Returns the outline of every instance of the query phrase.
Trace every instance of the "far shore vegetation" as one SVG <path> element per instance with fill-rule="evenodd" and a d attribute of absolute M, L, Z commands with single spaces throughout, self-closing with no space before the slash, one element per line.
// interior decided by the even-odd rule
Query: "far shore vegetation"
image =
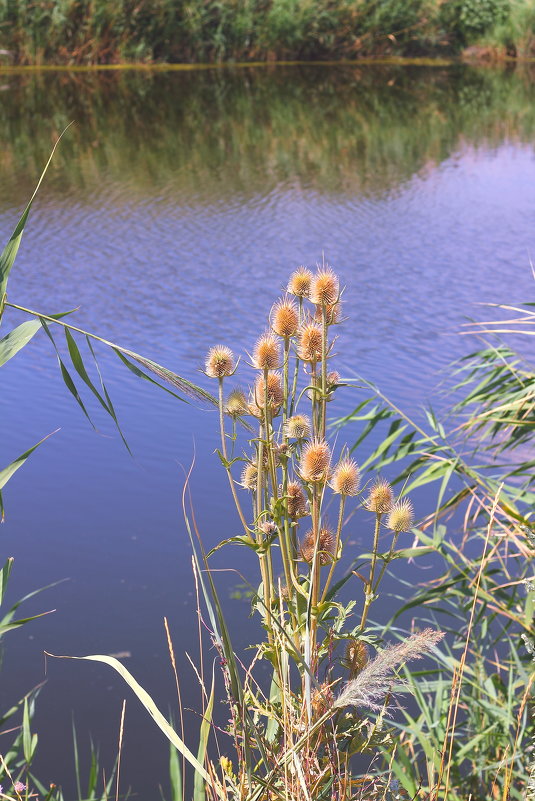
<path fill-rule="evenodd" d="M 228 61 L 328 60 L 400 57 L 455 58 L 461 56 L 478 61 L 494 61 L 535 58 L 535 0 L 223 0 L 44 0 L 4 0 L 0 4 L 0 65 L 109 65 L 123 63 L 214 63 Z"/>

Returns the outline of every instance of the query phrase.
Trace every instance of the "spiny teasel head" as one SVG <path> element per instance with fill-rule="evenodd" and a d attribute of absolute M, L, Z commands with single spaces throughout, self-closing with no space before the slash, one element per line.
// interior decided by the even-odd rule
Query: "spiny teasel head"
<path fill-rule="evenodd" d="M 274 521 L 268 521 L 270 520 L 260 523 L 259 528 L 264 535 L 269 538 L 275 536 L 278 530 L 276 525 Z"/>
<path fill-rule="evenodd" d="M 351 678 L 353 678 L 365 667 L 369 660 L 369 655 L 367 646 L 363 641 L 357 638 L 352 638 L 347 642 L 345 657 L 345 662 Z"/>
<path fill-rule="evenodd" d="M 311 694 L 311 702 L 313 721 L 323 716 L 328 710 L 332 708 L 334 697 L 331 686 L 326 682 L 318 687 L 315 687 Z"/>
<path fill-rule="evenodd" d="M 312 272 L 304 266 L 301 266 L 291 274 L 287 288 L 288 292 L 300 298 L 308 298 L 309 296 L 312 279 Z"/>
<path fill-rule="evenodd" d="M 234 372 L 235 366 L 233 353 L 227 346 L 221 345 L 217 345 L 209 349 L 205 362 L 205 371 L 208 376 L 214 378 L 221 378 L 229 376 Z"/>
<path fill-rule="evenodd" d="M 278 300 L 274 305 L 271 312 L 271 326 L 274 332 L 281 337 L 287 339 L 295 335 L 299 325 L 299 311 L 297 306 L 293 300 L 287 297 Z"/>
<path fill-rule="evenodd" d="M 280 349 L 279 342 L 272 332 L 266 332 L 258 339 L 253 352 L 252 362 L 255 368 L 264 370 L 269 369 L 274 369 L 280 366 Z"/>
<path fill-rule="evenodd" d="M 360 472 L 357 463 L 347 456 L 340 461 L 334 469 L 329 483 L 334 492 L 346 496 L 353 496 L 357 495 L 360 483 Z"/>
<path fill-rule="evenodd" d="M 322 439 L 316 438 L 307 443 L 302 452 L 299 468 L 299 473 L 304 481 L 315 483 L 327 481 L 329 475 L 331 455 L 328 443 Z"/>
<path fill-rule="evenodd" d="M 339 301 L 326 307 L 326 321 L 328 325 L 331 325 L 339 323 L 341 319 L 341 302 Z M 319 323 L 322 323 L 323 319 L 322 306 L 317 306 L 314 313 L 314 320 Z"/>
<path fill-rule="evenodd" d="M 286 420 L 284 429 L 286 436 L 290 439 L 295 439 L 300 440 L 309 438 L 311 431 L 311 423 L 310 418 L 306 415 L 294 415 Z"/>
<path fill-rule="evenodd" d="M 327 375 L 327 383 L 329 387 L 333 387 L 337 385 L 340 381 L 340 374 L 336 371 L 330 371 Z"/>
<path fill-rule="evenodd" d="M 244 391 L 240 388 L 234 388 L 229 394 L 227 399 L 225 411 L 231 417 L 235 418 L 248 413 L 248 406 L 246 397 Z"/>
<path fill-rule="evenodd" d="M 332 563 L 334 556 L 334 552 L 336 545 L 335 537 L 330 529 L 325 527 L 320 529 L 317 550 L 317 558 L 322 566 Z M 305 536 L 301 544 L 301 557 L 305 562 L 312 563 L 314 557 L 315 547 L 315 539 L 313 530 L 310 530 Z"/>
<path fill-rule="evenodd" d="M 387 695 L 391 692 L 394 672 L 403 664 L 408 661 L 421 658 L 424 654 L 430 651 L 444 636 L 443 632 L 427 628 L 421 632 L 413 635 L 397 645 L 389 645 L 372 660 L 367 663 L 353 679 L 349 681 L 333 704 L 333 708 L 343 708 L 351 706 L 359 708 L 368 708 L 378 712 L 382 709 Z M 397 677 L 396 684 L 401 685 L 402 691 L 408 689 Z"/>
<path fill-rule="evenodd" d="M 298 334 L 297 350 L 299 358 L 303 361 L 310 362 L 317 362 L 322 360 L 322 345 L 323 335 L 322 328 L 311 320 L 307 320 L 300 328 Z"/>
<path fill-rule="evenodd" d="M 296 481 L 290 481 L 287 486 L 286 497 L 286 504 L 288 515 L 293 518 L 305 516 L 308 514 L 307 501 L 304 491 L 300 483 Z"/>
<path fill-rule="evenodd" d="M 394 500 L 393 490 L 389 482 L 382 478 L 378 478 L 370 489 L 369 494 L 365 502 L 366 508 L 377 514 L 381 514 L 388 513 L 392 508 Z"/>
<path fill-rule="evenodd" d="M 413 511 L 413 505 L 409 498 L 404 498 L 393 505 L 388 515 L 387 522 L 387 527 L 391 530 L 397 533 L 406 532 L 410 531 L 412 527 L 414 518 Z"/>
<path fill-rule="evenodd" d="M 323 268 L 320 268 L 313 278 L 310 290 L 310 300 L 315 304 L 329 307 L 336 303 L 339 298 L 339 279 L 331 268 L 327 266 Z"/>
<path fill-rule="evenodd" d="M 245 489 L 252 490 L 256 490 L 257 486 L 258 470 L 256 465 L 251 463 L 247 463 L 243 469 L 241 476 L 240 485 Z"/>
<path fill-rule="evenodd" d="M 267 374 L 267 386 L 264 379 L 264 375 L 259 375 L 255 383 L 254 392 L 254 402 L 260 409 L 264 408 L 266 396 L 266 385 L 267 387 L 267 400 L 269 408 L 273 413 L 279 409 L 283 402 L 284 398 L 282 379 L 279 372 L 271 372 Z"/>

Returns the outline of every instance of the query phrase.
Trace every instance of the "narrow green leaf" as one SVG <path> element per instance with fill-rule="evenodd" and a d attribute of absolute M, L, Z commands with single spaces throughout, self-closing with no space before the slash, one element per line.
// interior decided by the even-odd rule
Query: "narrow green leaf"
<path fill-rule="evenodd" d="M 204 765 L 211 725 L 214 701 L 214 683 L 215 685 L 214 675 L 212 675 L 212 684 L 210 697 L 204 714 L 200 729 L 200 736 L 197 757 L 199 764 Z M 197 771 L 194 778 L 194 794 L 193 801 L 205 801 L 206 797 L 205 782 L 200 774 Z"/>
<path fill-rule="evenodd" d="M 55 432 L 50 432 L 52 433 L 46 436 L 35 445 L 22 454 L 9 465 L 0 471 L 0 492 L 13 475 L 25 462 L 30 455 L 45 441 Z M 1 492 L 0 494 L 0 523 L 4 518 L 4 508 L 1 499 Z"/>

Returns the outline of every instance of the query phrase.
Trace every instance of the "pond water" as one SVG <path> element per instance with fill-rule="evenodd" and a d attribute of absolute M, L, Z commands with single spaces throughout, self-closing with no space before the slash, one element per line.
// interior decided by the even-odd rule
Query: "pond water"
<path fill-rule="evenodd" d="M 7 239 L 60 131 L 72 120 L 34 207 L 9 287 L 10 301 L 51 313 L 79 307 L 72 322 L 148 356 L 210 389 L 199 369 L 208 347 L 222 340 L 243 354 L 265 325 L 267 311 L 297 264 L 313 265 L 325 255 L 346 284 L 344 325 L 337 346 L 337 366 L 342 376 L 359 374 L 376 383 L 406 411 L 417 416 L 447 373 L 447 365 L 474 344 L 457 335 L 466 316 L 482 317 L 477 302 L 526 302 L 533 294 L 529 257 L 535 255 L 535 85 L 529 72 L 452 67 L 308 66 L 174 71 L 1 73 L 0 241 Z M 107 384 L 134 458 L 130 457 L 109 420 L 87 397 L 98 430 L 96 434 L 64 388 L 49 341 L 41 334 L 2 371 L 0 464 L 5 465 L 45 434 L 60 428 L 5 488 L 6 521 L 2 528 L 2 554 L 16 557 L 9 595 L 12 600 L 37 587 L 62 581 L 27 604 L 27 612 L 57 611 L 6 637 L 2 677 L 3 708 L 45 678 L 35 722 L 40 738 L 36 768 L 44 782 L 63 783 L 70 799 L 73 789 L 71 729 L 73 716 L 85 762 L 90 731 L 109 773 L 114 760 L 122 698 L 128 697 L 122 785 L 148 801 L 159 797 L 157 785 L 166 786 L 167 745 L 110 669 L 86 663 L 44 660 L 43 651 L 70 655 L 129 652 L 125 663 L 165 710 L 177 710 L 162 619 L 168 616 L 189 707 L 199 708 L 199 692 L 184 651 L 197 658 L 195 599 L 188 542 L 180 507 L 184 471 L 196 457 L 191 486 L 200 530 L 209 546 L 236 532 L 227 486 L 216 454 L 217 415 L 176 400 L 126 371 L 115 357 L 98 349 Z M 239 648 L 253 631 L 246 603 L 229 600 L 227 606 Z M 217 565 L 247 571 L 250 562 L 234 549 L 219 554 Z M 352 389 L 339 394 L 333 416 L 347 412 L 363 396 Z M 221 574 L 225 598 L 240 577 Z M 20 319 L 10 309 L 5 318 L 6 329 Z M 356 428 L 345 430 L 348 441 L 356 439 Z M 420 513 L 431 500 L 422 495 Z"/>

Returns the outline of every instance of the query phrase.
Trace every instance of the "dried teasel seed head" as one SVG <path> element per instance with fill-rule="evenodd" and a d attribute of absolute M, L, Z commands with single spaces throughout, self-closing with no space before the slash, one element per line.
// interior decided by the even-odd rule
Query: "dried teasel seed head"
<path fill-rule="evenodd" d="M 356 674 L 360 672 L 366 665 L 369 661 L 369 655 L 367 646 L 363 641 L 357 638 L 353 638 L 348 641 L 346 648 L 345 660 L 350 674 L 350 678 L 354 678 Z"/>
<path fill-rule="evenodd" d="M 344 457 L 334 469 L 330 481 L 330 485 L 334 492 L 346 496 L 353 496 L 357 495 L 360 483 L 360 472 L 357 463 L 348 457 Z"/>
<path fill-rule="evenodd" d="M 325 440 L 316 438 L 308 443 L 304 448 L 301 457 L 299 471 L 303 480 L 310 482 L 324 482 L 328 479 L 330 465 L 331 455 L 329 446 Z"/>
<path fill-rule="evenodd" d="M 332 325 L 340 322 L 341 314 L 341 302 L 336 302 L 336 303 L 326 306 L 326 320 L 328 325 Z M 323 317 L 322 309 L 319 305 L 314 312 L 314 320 L 319 323 L 322 323 Z"/>
<path fill-rule="evenodd" d="M 383 479 L 379 478 L 372 486 L 365 504 L 368 509 L 378 514 L 383 514 L 389 512 L 393 505 L 394 499 L 392 487 L 389 482 Z"/>
<path fill-rule="evenodd" d="M 318 688 L 315 687 L 311 695 L 311 704 L 313 716 L 313 719 L 317 719 L 323 716 L 328 710 L 332 708 L 334 697 L 332 690 L 329 684 L 325 683 Z"/>
<path fill-rule="evenodd" d="M 280 366 L 280 349 L 279 342 L 272 332 L 265 332 L 258 340 L 255 346 L 252 359 L 254 367 L 258 369 L 274 369 Z"/>
<path fill-rule="evenodd" d="M 299 325 L 299 312 L 297 306 L 294 301 L 286 297 L 278 300 L 272 309 L 271 316 L 271 327 L 276 334 L 286 339 L 295 335 Z"/>
<path fill-rule="evenodd" d="M 244 468 L 241 475 L 240 485 L 245 489 L 252 490 L 256 490 L 257 486 L 257 482 L 258 472 L 257 466 L 251 463 L 247 463 Z"/>
<path fill-rule="evenodd" d="M 313 277 L 311 271 L 303 266 L 301 266 L 291 274 L 287 288 L 288 292 L 298 297 L 304 298 L 308 298 Z"/>
<path fill-rule="evenodd" d="M 284 398 L 282 379 L 280 373 L 276 372 L 270 372 L 267 376 L 267 397 L 268 405 L 272 413 L 279 409 L 283 402 Z M 266 391 L 266 384 L 263 375 L 259 375 L 255 383 L 254 392 L 254 401 L 257 407 L 264 408 Z"/>
<path fill-rule="evenodd" d="M 227 346 L 221 345 L 217 345 L 209 349 L 205 362 L 205 371 L 208 376 L 214 378 L 222 378 L 231 375 L 235 369 L 234 356 L 231 350 Z"/>
<path fill-rule="evenodd" d="M 413 505 L 409 498 L 404 498 L 393 505 L 389 513 L 387 520 L 387 527 L 396 533 L 407 532 L 412 528 L 414 516 L 413 513 Z"/>
<path fill-rule="evenodd" d="M 322 566 L 332 563 L 334 556 L 334 552 L 336 545 L 334 536 L 331 530 L 327 528 L 322 528 L 319 533 L 319 539 L 317 551 L 317 558 Z M 315 545 L 314 530 L 310 530 L 305 536 L 301 545 L 301 557 L 305 562 L 312 563 L 314 557 Z"/>
<path fill-rule="evenodd" d="M 227 399 L 225 411 L 231 417 L 235 418 L 248 413 L 248 406 L 246 397 L 244 391 L 240 388 L 234 388 L 229 394 Z"/>
<path fill-rule="evenodd" d="M 300 483 L 295 481 L 289 481 L 287 487 L 287 496 L 286 500 L 288 515 L 293 518 L 301 517 L 308 514 L 306 496 Z"/>
<path fill-rule="evenodd" d="M 322 343 L 323 335 L 322 328 L 312 321 L 308 321 L 303 324 L 299 330 L 298 337 L 297 351 L 300 359 L 307 362 L 317 362 L 322 360 Z"/>
<path fill-rule="evenodd" d="M 336 303 L 339 297 L 339 279 L 330 267 L 326 267 L 318 270 L 312 281 L 309 298 L 312 302 L 318 305 L 331 306 Z"/>
<path fill-rule="evenodd" d="M 287 419 L 285 426 L 285 433 L 288 438 L 301 440 L 302 439 L 308 439 L 311 432 L 311 422 L 309 417 L 305 415 L 295 415 Z"/>

